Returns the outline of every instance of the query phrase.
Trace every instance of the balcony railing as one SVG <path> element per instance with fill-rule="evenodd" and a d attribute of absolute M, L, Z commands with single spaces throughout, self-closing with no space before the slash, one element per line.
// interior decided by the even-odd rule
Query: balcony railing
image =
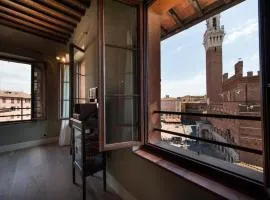
<path fill-rule="evenodd" d="M 154 131 L 157 131 L 166 133 L 187 138 L 197 140 L 195 141 L 200 141 L 221 146 L 235 149 L 247 152 L 256 154 L 261 155 L 263 154 L 263 150 L 255 149 L 238 145 L 234 144 L 227 143 L 213 140 L 191 135 L 187 135 L 183 133 L 176 132 L 158 128 L 154 128 Z M 218 114 L 212 114 L 194 113 L 180 112 L 160 111 L 154 111 L 153 114 L 167 114 L 185 116 L 194 116 L 208 118 L 214 118 L 227 119 L 244 120 L 257 121 L 261 121 L 261 117 L 257 116 L 247 116 Z"/>
<path fill-rule="evenodd" d="M 260 110 L 260 105 L 239 105 L 239 112 L 258 112 L 259 114 Z"/>

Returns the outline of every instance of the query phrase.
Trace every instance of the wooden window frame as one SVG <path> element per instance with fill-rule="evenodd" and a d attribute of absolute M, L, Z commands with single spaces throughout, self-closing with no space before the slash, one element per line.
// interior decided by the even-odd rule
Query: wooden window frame
<path fill-rule="evenodd" d="M 212 165 L 171 151 L 152 144 L 148 143 L 149 130 L 147 126 L 149 126 L 149 120 L 154 120 L 150 118 L 152 109 L 144 108 L 146 122 L 145 133 L 145 143 L 142 148 L 151 153 L 162 157 L 178 165 L 212 180 L 219 182 L 235 190 L 239 191 L 257 199 L 268 199 L 270 194 L 270 122 L 270 107 L 269 103 L 270 95 L 270 40 L 269 36 L 270 34 L 270 2 L 266 0 L 258 0 L 259 8 L 259 40 L 260 45 L 259 49 L 260 55 L 260 64 L 261 78 L 260 82 L 262 91 L 261 98 L 261 106 L 264 108 L 261 112 L 261 118 L 263 126 L 263 148 L 264 170 L 263 174 L 264 182 L 258 182 L 248 179 L 230 171 L 225 170 Z M 148 34 L 148 9 L 156 0 L 147 0 L 144 5 L 144 38 L 145 58 L 144 62 L 145 68 L 144 78 L 148 76 L 147 71 L 147 66 L 150 65 L 149 60 L 148 46 L 149 46 L 147 34 Z M 147 88 L 144 94 L 147 102 L 148 102 L 148 92 Z M 145 88 L 149 87 L 147 82 L 144 83 Z M 198 23 L 204 19 L 202 19 L 196 22 Z"/>
<path fill-rule="evenodd" d="M 73 43 L 72 42 L 69 46 L 69 81 L 70 85 L 69 92 L 69 103 L 70 101 L 69 108 L 69 117 L 72 117 L 74 113 L 74 106 L 80 98 L 76 96 L 78 94 L 77 91 L 79 88 L 78 82 L 80 82 L 79 80 L 80 74 L 79 78 L 77 75 L 80 73 L 77 73 L 78 67 L 75 67 L 74 52 L 75 49 L 85 53 L 86 50 L 81 48 L 75 44 Z M 83 99 L 87 100 L 87 97 Z"/>
<path fill-rule="evenodd" d="M 104 104 L 105 96 L 104 91 L 105 75 L 104 69 L 105 57 L 105 45 L 104 22 L 104 0 L 99 0 L 98 3 L 97 15 L 98 27 L 98 78 L 99 76 L 98 82 L 99 94 L 98 96 L 99 108 L 98 112 L 99 116 L 99 147 L 100 151 L 107 151 L 135 146 L 142 145 L 144 140 L 144 113 L 142 112 L 144 107 L 143 86 L 143 63 L 144 65 L 143 58 L 144 54 L 143 53 L 143 2 L 141 1 L 133 1 L 115 0 L 119 2 L 130 6 L 137 7 L 137 47 L 138 51 L 136 60 L 137 62 L 139 73 L 139 80 L 137 80 L 140 85 L 138 88 L 140 96 L 139 101 L 138 117 L 139 119 L 139 141 L 131 141 L 115 143 L 110 144 L 106 144 L 105 137 L 106 132 L 105 128 L 106 124 L 105 115 L 105 102 Z"/>

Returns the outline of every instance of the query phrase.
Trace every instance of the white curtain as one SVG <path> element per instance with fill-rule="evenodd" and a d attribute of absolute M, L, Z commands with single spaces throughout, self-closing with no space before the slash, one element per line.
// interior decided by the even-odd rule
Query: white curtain
<path fill-rule="evenodd" d="M 61 127 L 59 139 L 59 145 L 62 146 L 66 145 L 70 145 L 71 139 L 71 128 L 69 126 L 69 120 L 61 120 Z"/>

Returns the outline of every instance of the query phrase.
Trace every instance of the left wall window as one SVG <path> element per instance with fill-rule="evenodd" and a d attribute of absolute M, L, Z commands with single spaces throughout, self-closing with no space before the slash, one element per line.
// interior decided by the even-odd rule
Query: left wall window
<path fill-rule="evenodd" d="M 31 106 L 32 108 L 31 101 L 32 97 L 31 86 L 31 76 L 32 68 L 30 64 L 21 63 L 8 61 L 0 60 L 0 122 L 20 121 L 25 120 L 32 120 L 31 111 Z"/>

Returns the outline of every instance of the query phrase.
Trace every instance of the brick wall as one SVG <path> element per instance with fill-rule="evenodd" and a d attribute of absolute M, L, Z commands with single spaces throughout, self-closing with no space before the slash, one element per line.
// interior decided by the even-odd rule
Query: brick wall
<path fill-rule="evenodd" d="M 206 74 L 207 80 L 206 78 L 207 93 L 207 97 L 208 97 L 210 102 L 220 102 L 222 97 L 218 94 L 221 94 L 222 90 L 222 48 L 220 47 L 210 47 L 206 52 Z"/>

